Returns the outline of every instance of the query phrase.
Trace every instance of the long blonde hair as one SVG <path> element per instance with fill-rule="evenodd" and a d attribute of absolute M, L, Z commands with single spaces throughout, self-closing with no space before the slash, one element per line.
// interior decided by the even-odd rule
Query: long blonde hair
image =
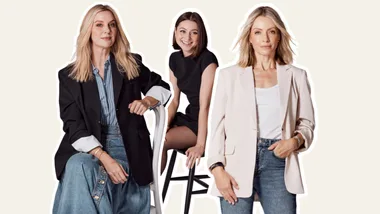
<path fill-rule="evenodd" d="M 75 61 L 71 64 L 74 68 L 71 71 L 70 76 L 74 79 L 80 82 L 85 82 L 93 78 L 92 68 L 91 63 L 92 49 L 91 42 L 91 32 L 93 25 L 95 17 L 98 13 L 104 11 L 108 11 L 112 13 L 115 19 L 117 26 L 117 33 L 114 44 L 111 48 L 110 52 L 115 56 L 115 60 L 119 71 L 126 74 L 128 79 L 132 79 L 139 76 L 139 72 L 137 63 L 130 51 L 130 44 L 123 30 L 119 19 L 115 11 L 111 7 L 107 5 L 97 4 L 90 9 L 86 14 L 82 22 L 79 35 L 77 39 L 76 56 Z"/>
<path fill-rule="evenodd" d="M 252 26 L 257 17 L 264 16 L 270 18 L 274 23 L 276 27 L 280 33 L 280 40 L 276 50 L 275 58 L 276 62 L 282 65 L 288 64 L 292 63 L 293 59 L 293 51 L 290 45 L 292 39 L 285 26 L 281 18 L 277 12 L 272 8 L 268 6 L 261 6 L 252 11 L 248 17 L 242 29 L 242 32 L 235 46 L 240 45 L 240 54 L 238 62 L 238 65 L 242 67 L 254 66 L 256 63 L 256 59 L 254 50 L 249 40 Z"/>

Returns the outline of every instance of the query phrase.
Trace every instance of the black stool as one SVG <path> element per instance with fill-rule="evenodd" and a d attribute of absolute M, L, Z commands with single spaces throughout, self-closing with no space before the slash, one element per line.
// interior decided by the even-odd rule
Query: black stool
<path fill-rule="evenodd" d="M 207 175 L 195 175 L 196 163 L 192 169 L 189 169 L 189 176 L 172 177 L 171 178 L 174 167 L 176 158 L 178 152 L 185 155 L 185 153 L 187 149 L 180 149 L 182 150 L 176 149 L 178 150 L 173 150 L 170 160 L 165 180 L 162 195 L 162 199 L 164 202 L 169 185 L 170 181 L 181 181 L 186 180 L 188 181 L 185 202 L 185 207 L 184 214 L 188 214 L 190 205 L 191 197 L 192 194 L 203 194 L 207 193 L 208 189 L 208 184 L 201 180 L 202 179 L 211 178 Z M 193 191 L 193 181 L 195 181 L 206 189 L 201 190 Z M 204 157 L 204 155 L 201 156 Z"/>

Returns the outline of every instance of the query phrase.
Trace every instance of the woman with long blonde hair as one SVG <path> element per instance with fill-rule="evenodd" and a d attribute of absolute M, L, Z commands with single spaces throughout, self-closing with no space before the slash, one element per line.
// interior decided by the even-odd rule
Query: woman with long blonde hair
<path fill-rule="evenodd" d="M 240 48 L 240 56 L 237 64 L 220 70 L 218 77 L 218 81 L 212 103 L 212 112 L 210 117 L 211 127 L 208 138 L 208 166 L 215 180 L 215 184 L 210 191 L 212 195 L 220 197 L 221 210 L 223 214 L 251 214 L 256 193 L 266 214 L 296 214 L 296 195 L 304 192 L 298 158 L 299 153 L 308 149 L 312 143 L 315 124 L 313 103 L 311 98 L 309 82 L 305 71 L 292 65 L 293 59 L 293 54 L 290 44 L 291 38 L 284 24 L 279 15 L 272 7 L 262 6 L 255 9 L 248 17 L 238 41 Z"/>
<path fill-rule="evenodd" d="M 159 75 L 149 70 L 142 62 L 141 56 L 130 52 L 130 45 L 123 30 L 119 19 L 116 13 L 109 5 L 94 5 L 86 14 L 81 25 L 76 48 L 76 59 L 66 67 L 59 71 L 59 96 L 60 116 L 63 122 L 63 130 L 65 134 L 55 155 L 55 162 L 56 176 L 59 181 L 54 203 L 53 213 L 57 214 L 66 213 L 74 214 L 97 213 L 125 213 L 132 214 L 149 213 L 150 207 L 150 190 L 149 185 L 152 181 L 152 153 L 149 134 L 143 115 L 146 111 L 160 105 L 165 105 L 170 97 L 169 85 L 161 79 Z M 142 100 L 141 92 L 144 96 Z"/>

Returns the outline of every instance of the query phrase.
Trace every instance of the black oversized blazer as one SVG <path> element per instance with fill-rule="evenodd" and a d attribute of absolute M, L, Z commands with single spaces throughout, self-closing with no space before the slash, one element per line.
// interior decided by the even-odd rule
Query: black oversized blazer
<path fill-rule="evenodd" d="M 111 53 L 110 58 L 112 72 L 114 97 L 117 119 L 120 129 L 128 159 L 130 168 L 130 172 L 135 180 L 139 185 L 146 185 L 153 181 L 152 168 L 152 152 L 149 133 L 144 117 L 129 112 L 128 105 L 135 100 L 141 100 L 141 93 L 145 94 L 154 86 L 160 86 L 170 90 L 170 86 L 162 80 L 160 75 L 150 71 L 142 62 L 141 56 L 137 54 L 132 54 L 138 63 L 140 76 L 129 81 L 125 75 L 121 74 L 116 65 L 114 56 Z M 72 143 L 81 138 L 92 135 L 95 137 L 105 146 L 101 140 L 101 126 L 100 122 L 101 112 L 101 107 L 98 89 L 95 78 L 94 80 L 81 83 L 74 80 L 68 76 L 71 68 L 72 67 L 68 66 L 59 71 L 59 96 L 60 116 L 63 122 L 63 130 L 65 134 L 55 155 L 55 167 L 57 180 L 60 180 L 65 168 L 66 163 L 70 157 L 78 152 L 72 147 Z"/>

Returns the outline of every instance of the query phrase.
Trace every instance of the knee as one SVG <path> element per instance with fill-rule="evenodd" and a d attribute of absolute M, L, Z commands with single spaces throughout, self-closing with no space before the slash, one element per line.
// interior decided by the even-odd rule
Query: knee
<path fill-rule="evenodd" d="M 172 143 L 173 143 L 171 139 L 171 135 L 169 134 L 168 133 L 165 137 L 164 145 L 163 146 L 164 150 L 166 150 L 166 151 L 170 149 L 172 149 Z"/>
<path fill-rule="evenodd" d="M 81 173 L 82 175 L 84 171 L 92 170 L 97 166 L 97 162 L 96 161 L 91 154 L 83 153 L 78 153 L 74 155 L 70 157 L 70 158 L 66 164 L 65 170 L 65 174 L 76 174 Z"/>
<path fill-rule="evenodd" d="M 166 151 L 167 151 L 173 148 L 172 142 L 166 138 L 165 137 L 165 141 L 163 146 L 163 150 Z"/>
<path fill-rule="evenodd" d="M 166 151 L 168 150 L 168 144 L 167 146 L 168 142 L 167 144 L 167 139 L 166 136 L 164 142 L 163 146 L 163 150 Z"/>

